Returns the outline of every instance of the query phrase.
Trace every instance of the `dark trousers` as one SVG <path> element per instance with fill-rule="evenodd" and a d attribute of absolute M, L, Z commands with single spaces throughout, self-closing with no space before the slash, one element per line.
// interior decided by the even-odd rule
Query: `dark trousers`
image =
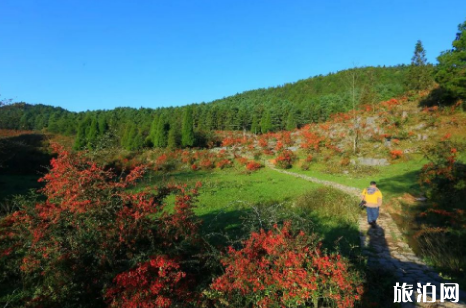
<path fill-rule="evenodd" d="M 370 223 L 375 222 L 377 219 L 379 215 L 379 207 L 366 207 L 367 215 L 367 221 Z"/>

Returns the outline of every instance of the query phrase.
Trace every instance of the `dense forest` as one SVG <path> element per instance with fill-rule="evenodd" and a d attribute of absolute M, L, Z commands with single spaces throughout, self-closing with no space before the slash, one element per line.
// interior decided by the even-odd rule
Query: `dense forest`
<path fill-rule="evenodd" d="M 56 107 L 18 103 L 3 107 L 0 113 L 0 127 L 8 129 L 33 130 L 42 130 L 67 135 L 78 135 L 76 147 L 92 146 L 98 138 L 107 135 L 129 149 L 134 149 L 146 146 L 162 147 L 182 144 L 180 133 L 184 119 L 192 121 L 197 138 L 213 130 L 246 130 L 257 133 L 296 128 L 307 123 L 326 120 L 331 113 L 348 111 L 352 107 L 354 91 L 356 104 L 375 103 L 404 93 L 407 88 L 407 76 L 410 66 L 397 66 L 395 67 L 373 67 L 357 68 L 323 76 L 318 76 L 272 88 L 254 90 L 206 103 L 195 104 L 188 106 L 151 109 L 147 108 L 118 108 L 111 110 L 88 111 L 76 113 Z"/>

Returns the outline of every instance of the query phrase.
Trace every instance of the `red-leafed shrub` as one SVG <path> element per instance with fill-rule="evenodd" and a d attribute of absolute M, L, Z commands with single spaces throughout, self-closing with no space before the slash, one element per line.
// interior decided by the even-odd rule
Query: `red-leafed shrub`
<path fill-rule="evenodd" d="M 294 153 L 292 151 L 288 150 L 284 150 L 280 152 L 275 161 L 276 166 L 283 169 L 288 169 L 292 167 L 292 164 L 295 159 L 296 158 Z"/>
<path fill-rule="evenodd" d="M 180 305 L 184 302 L 192 300 L 186 278 L 186 273 L 181 270 L 179 264 L 163 255 L 161 256 L 150 257 L 150 261 L 138 264 L 136 268 L 120 274 L 114 279 L 115 286 L 107 290 L 105 296 L 110 307 L 155 307 L 159 308 L 170 307 Z"/>
<path fill-rule="evenodd" d="M 392 159 L 398 159 L 402 157 L 403 157 L 403 151 L 401 150 L 392 150 L 391 152 L 390 150 L 390 155 Z"/>
<path fill-rule="evenodd" d="M 246 169 L 249 171 L 256 171 L 260 169 L 261 167 L 262 169 L 262 164 L 259 163 L 254 161 L 251 161 L 246 164 Z"/>
<path fill-rule="evenodd" d="M 208 170 L 214 168 L 214 163 L 208 158 L 204 158 L 206 159 L 202 159 L 199 164 L 202 169 Z"/>
<path fill-rule="evenodd" d="M 238 157 L 237 160 L 240 165 L 246 165 L 249 161 L 247 158 L 243 157 Z"/>
<path fill-rule="evenodd" d="M 193 163 L 190 167 L 192 171 L 196 171 L 199 170 L 199 166 L 195 163 Z"/>
<path fill-rule="evenodd" d="M 314 237 L 309 236 L 302 232 L 294 235 L 290 230 L 287 222 L 282 229 L 276 228 L 267 232 L 262 230 L 258 233 L 252 233 L 250 238 L 243 243 L 244 248 L 237 250 L 230 247 L 228 253 L 222 262 L 225 267 L 225 273 L 213 281 L 208 295 L 221 306 L 250 307 L 306 307 L 335 306 L 343 308 L 353 307 L 362 294 L 362 287 L 359 278 L 349 270 L 348 262 L 339 255 L 325 255 L 314 242 Z"/>
<path fill-rule="evenodd" d="M 83 155 L 71 153 L 57 147 L 58 157 L 51 161 L 51 171 L 40 180 L 46 184 L 42 191 L 46 201 L 22 200 L 22 209 L 2 218 L 0 225 L 0 284 L 22 289 L 21 294 L 12 299 L 11 306 L 21 307 L 101 307 L 104 303 L 103 294 L 105 286 L 109 286 L 115 276 L 130 269 L 131 265 L 147 260 L 147 256 L 163 254 L 175 259 L 179 257 L 181 246 L 185 251 L 189 246 L 195 251 L 198 244 L 197 235 L 198 223 L 192 208 L 198 192 L 181 186 L 162 187 L 153 192 L 135 192 L 131 189 L 143 175 L 145 168 L 141 166 L 134 169 L 124 178 L 117 177 L 113 172 L 87 160 Z M 175 195 L 174 209 L 166 211 L 164 200 L 170 193 Z M 174 290 L 173 280 L 160 287 Z M 115 301 L 126 300 L 114 297 Z"/>
<path fill-rule="evenodd" d="M 222 169 L 227 168 L 232 166 L 232 161 L 228 159 L 224 159 L 220 160 L 220 161 L 216 163 L 217 168 Z"/>
<path fill-rule="evenodd" d="M 284 146 L 282 142 L 281 141 L 277 141 L 275 148 L 275 151 L 279 152 L 280 151 L 284 148 Z"/>
<path fill-rule="evenodd" d="M 268 142 L 267 139 L 263 138 L 260 138 L 258 142 L 260 147 L 265 148 L 268 146 Z"/>

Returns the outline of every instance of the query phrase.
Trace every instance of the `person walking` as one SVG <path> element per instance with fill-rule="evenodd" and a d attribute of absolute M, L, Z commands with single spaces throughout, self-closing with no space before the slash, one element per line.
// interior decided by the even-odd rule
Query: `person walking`
<path fill-rule="evenodd" d="M 383 196 L 381 192 L 377 187 L 375 181 L 371 181 L 370 186 L 362 191 L 362 201 L 365 201 L 366 210 L 367 214 L 367 220 L 373 229 L 377 227 L 376 221 L 379 215 L 379 209 L 382 204 Z"/>

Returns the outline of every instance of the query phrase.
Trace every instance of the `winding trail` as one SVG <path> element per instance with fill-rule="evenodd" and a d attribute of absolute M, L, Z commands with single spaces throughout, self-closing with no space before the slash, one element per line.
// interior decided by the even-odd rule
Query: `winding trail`
<path fill-rule="evenodd" d="M 441 283 L 448 282 L 443 280 L 431 267 L 427 265 L 419 258 L 414 253 L 407 243 L 403 240 L 403 236 L 389 213 L 385 212 L 382 208 L 378 221 L 378 227 L 374 229 L 370 228 L 366 220 L 365 215 L 361 215 L 358 221 L 360 236 L 360 244 L 362 249 L 362 253 L 368 257 L 368 267 L 383 269 L 393 273 L 400 284 L 405 283 L 413 285 L 413 294 L 412 299 L 413 303 L 403 303 L 401 307 L 465 307 L 466 293 L 460 290 L 460 303 L 447 302 L 440 303 L 440 293 Z M 346 193 L 359 197 L 361 192 L 360 188 L 352 187 L 329 181 L 319 179 L 309 176 L 275 168 L 275 167 L 267 161 L 266 166 L 275 171 L 309 181 L 338 189 Z M 416 303 L 418 294 L 417 291 L 417 283 L 424 285 L 429 282 L 436 287 L 436 302 L 426 303 Z M 427 295 L 427 302 L 433 299 Z M 432 291 L 429 287 L 428 292 Z"/>

